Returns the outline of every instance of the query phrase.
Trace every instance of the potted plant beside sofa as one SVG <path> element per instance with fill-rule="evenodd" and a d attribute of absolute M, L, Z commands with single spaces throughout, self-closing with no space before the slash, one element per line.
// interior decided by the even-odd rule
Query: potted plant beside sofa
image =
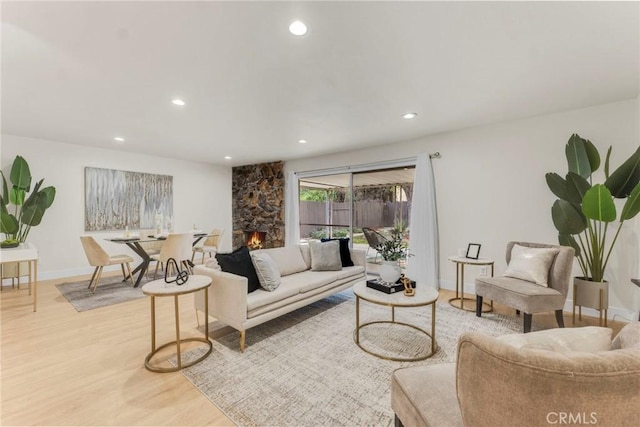
<path fill-rule="evenodd" d="M 592 142 L 573 133 L 566 146 L 565 151 L 569 170 L 564 178 L 556 173 L 546 173 L 546 180 L 550 189 L 559 199 L 554 202 L 551 210 L 553 222 L 559 233 L 559 241 L 561 245 L 573 247 L 583 276 L 574 278 L 574 315 L 576 305 L 605 310 L 605 325 L 608 303 L 608 283 L 604 278 L 609 259 L 624 222 L 636 216 L 640 210 L 640 147 L 614 171 L 610 173 L 610 156 L 612 148 L 608 149 L 604 165 L 604 183 L 594 183 L 595 178 L 593 174 L 599 169 L 601 161 L 600 154 Z M 612 225 L 618 217 L 614 198 L 625 200 L 617 225 Z M 615 233 L 610 241 L 611 234 L 610 225 L 615 226 Z"/>

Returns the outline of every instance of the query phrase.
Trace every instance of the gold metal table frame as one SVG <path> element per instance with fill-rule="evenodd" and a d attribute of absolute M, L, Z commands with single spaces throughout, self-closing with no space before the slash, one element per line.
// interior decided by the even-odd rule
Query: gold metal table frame
<path fill-rule="evenodd" d="M 432 356 L 438 349 L 435 336 L 436 306 L 437 296 L 432 300 L 415 303 L 410 303 L 410 297 L 406 297 L 406 302 L 399 303 L 391 301 L 385 302 L 368 298 L 358 293 L 357 287 L 362 285 L 359 283 L 354 286 L 354 293 L 356 296 L 356 327 L 354 331 L 354 341 L 358 347 L 367 353 L 382 359 L 394 361 L 410 362 L 424 360 Z M 414 329 L 430 338 L 431 342 L 431 350 L 428 354 L 417 357 L 385 356 L 364 347 L 360 341 L 360 330 L 365 327 L 374 324 L 395 324 Z M 431 319 L 431 331 L 430 333 L 418 326 L 395 320 L 395 307 L 403 308 L 422 307 L 431 305 L 432 314 Z M 387 321 L 383 320 L 368 322 L 360 324 L 360 299 L 374 304 L 391 307 L 391 320 Z M 366 282 L 362 282 L 366 288 Z M 399 293 L 390 295 L 402 295 Z M 373 290 L 372 292 L 381 292 Z M 386 295 L 381 293 L 382 296 Z"/>
<path fill-rule="evenodd" d="M 476 300 L 473 298 L 464 297 L 464 269 L 466 265 L 483 266 L 491 266 L 491 277 L 494 277 L 494 261 L 490 259 L 469 259 L 461 257 L 455 257 L 453 256 L 448 259 L 456 264 L 456 296 L 448 300 L 451 306 L 462 310 L 474 312 L 476 311 Z M 493 301 L 491 300 L 489 305 L 485 302 L 482 303 L 482 313 L 493 312 Z M 464 306 L 465 301 L 473 301 L 473 306 L 470 308 Z M 459 301 L 458 306 L 454 303 Z"/>
<path fill-rule="evenodd" d="M 209 331 L 208 320 L 205 320 L 204 330 L 204 337 L 195 337 L 180 339 L 180 326 L 178 296 L 204 290 L 205 296 L 205 319 L 208 319 L 208 289 L 211 285 L 211 279 L 205 276 L 190 276 L 189 280 L 196 278 L 204 278 L 208 279 L 208 283 L 204 284 L 199 284 L 195 287 L 187 287 L 185 282 L 184 288 L 174 284 L 166 288 L 172 291 L 156 292 L 149 290 L 148 285 L 160 283 L 164 286 L 164 279 L 160 279 L 149 283 L 143 286 L 143 292 L 151 297 L 151 352 L 145 357 L 145 368 L 150 371 L 160 373 L 176 372 L 184 368 L 192 366 L 202 361 L 212 353 L 212 343 L 209 338 Z M 156 334 L 155 297 L 169 297 L 174 296 L 176 340 L 161 345 L 156 348 Z M 189 342 L 200 342 L 208 345 L 208 349 L 203 355 L 192 361 L 186 364 L 182 364 L 181 344 Z M 167 368 L 152 365 L 151 360 L 159 351 L 172 345 L 176 345 L 176 352 L 177 364 L 175 367 Z"/>

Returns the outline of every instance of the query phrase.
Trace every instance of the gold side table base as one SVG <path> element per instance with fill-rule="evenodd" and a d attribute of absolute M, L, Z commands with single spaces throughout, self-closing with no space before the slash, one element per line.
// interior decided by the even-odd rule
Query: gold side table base
<path fill-rule="evenodd" d="M 406 323 L 394 321 L 372 321 L 374 322 L 369 322 L 359 325 L 354 332 L 354 342 L 365 352 L 377 357 L 385 360 L 407 362 L 419 361 L 424 360 L 432 356 L 437 350 L 437 344 L 435 338 L 425 330 L 413 325 Z M 396 324 L 412 328 L 422 333 L 431 339 L 431 352 L 424 356 L 416 357 L 417 358 L 385 356 L 365 348 L 359 341 L 359 331 L 366 326 L 374 324 Z"/>
<path fill-rule="evenodd" d="M 477 310 L 475 309 L 476 299 L 465 297 L 463 298 L 459 297 L 455 297 L 457 298 L 452 298 L 448 301 L 451 306 L 458 309 L 462 309 L 466 311 L 474 312 Z M 485 302 L 481 303 L 483 304 L 482 312 L 484 313 L 493 312 L 493 301 L 489 305 Z M 464 301 L 473 301 L 473 308 L 468 308 L 464 306 Z M 461 302 L 459 304 L 455 304 L 456 300 Z"/>
<path fill-rule="evenodd" d="M 193 342 L 199 342 L 208 344 L 208 349 L 204 355 L 193 361 L 186 364 L 181 364 L 181 357 L 178 357 L 178 365 L 174 367 L 168 368 L 159 367 L 151 365 L 151 358 L 161 350 L 169 346 L 173 345 L 177 346 L 178 342 L 174 341 L 169 342 L 158 347 L 146 356 L 145 361 L 145 366 L 149 371 L 161 373 L 175 372 L 194 365 L 202 361 L 212 353 L 212 342 L 206 338 L 196 337 L 179 340 L 180 343 Z"/>

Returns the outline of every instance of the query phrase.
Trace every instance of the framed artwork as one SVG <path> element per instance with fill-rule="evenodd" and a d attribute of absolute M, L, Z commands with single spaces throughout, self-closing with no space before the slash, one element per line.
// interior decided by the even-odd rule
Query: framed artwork
<path fill-rule="evenodd" d="M 466 258 L 473 259 L 478 259 L 479 257 L 480 250 L 481 246 L 480 244 L 470 243 L 469 243 L 466 254 Z"/>
<path fill-rule="evenodd" d="M 88 167 L 85 167 L 85 231 L 123 230 L 126 226 L 132 229 L 154 228 L 158 217 L 169 220 L 173 215 L 173 176 Z"/>

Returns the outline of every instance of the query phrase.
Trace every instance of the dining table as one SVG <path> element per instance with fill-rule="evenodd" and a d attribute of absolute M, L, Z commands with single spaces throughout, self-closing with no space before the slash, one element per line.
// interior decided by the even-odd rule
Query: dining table
<path fill-rule="evenodd" d="M 133 275 L 138 274 L 134 287 L 138 287 L 147 271 L 149 265 L 152 260 L 151 256 L 144 248 L 141 243 L 153 242 L 166 240 L 167 235 L 155 236 L 156 235 L 142 236 L 134 236 L 129 237 L 123 236 L 108 238 L 106 240 L 114 243 L 125 244 L 141 258 L 141 262 L 134 269 L 131 274 Z M 202 233 L 194 233 L 193 236 L 194 240 L 192 245 L 194 246 L 204 238 L 212 237 L 212 234 Z M 122 280 L 125 281 L 130 280 L 128 275 Z"/>

